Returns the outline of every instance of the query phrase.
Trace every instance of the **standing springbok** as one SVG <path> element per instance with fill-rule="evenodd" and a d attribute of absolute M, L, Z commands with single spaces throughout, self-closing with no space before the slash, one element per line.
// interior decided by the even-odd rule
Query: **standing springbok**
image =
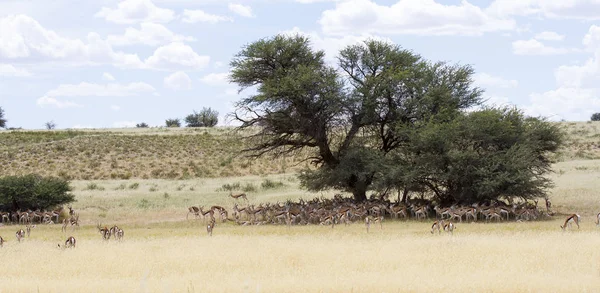
<path fill-rule="evenodd" d="M 16 232 L 16 237 L 19 243 L 21 240 L 21 239 L 25 237 L 25 231 L 22 229 L 21 229 Z"/>
<path fill-rule="evenodd" d="M 236 194 L 232 194 L 230 191 L 229 197 L 231 197 L 237 200 L 237 199 L 242 198 L 247 201 L 248 201 L 248 200 L 245 193 Z"/>
<path fill-rule="evenodd" d="M 210 214 L 211 217 L 209 223 L 207 225 L 207 231 L 210 237 L 211 235 L 212 237 L 212 232 L 214 228 L 216 220 L 212 214 Z"/>
<path fill-rule="evenodd" d="M 566 219 L 563 225 L 559 227 L 563 230 L 564 232 L 568 225 L 569 229 L 570 228 L 573 222 L 577 225 L 578 229 L 580 228 L 579 224 L 580 220 L 580 215 L 576 214 L 573 214 L 566 218 Z"/>
<path fill-rule="evenodd" d="M 449 223 L 445 223 L 443 227 L 444 229 L 444 231 L 449 232 L 447 233 L 453 234 L 453 230 L 456 229 L 455 225 L 451 222 L 447 222 Z"/>
<path fill-rule="evenodd" d="M 439 235 L 441 232 L 442 227 L 445 227 L 445 221 L 443 220 L 438 220 L 440 221 L 435 221 L 432 225 L 431 230 L 431 234 L 434 234 L 434 231 L 437 230 Z"/>

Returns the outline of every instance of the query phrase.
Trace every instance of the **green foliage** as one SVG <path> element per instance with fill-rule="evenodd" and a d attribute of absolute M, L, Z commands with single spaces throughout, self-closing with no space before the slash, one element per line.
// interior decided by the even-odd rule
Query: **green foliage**
<path fill-rule="evenodd" d="M 6 128 L 6 124 L 7 120 L 5 119 L 4 118 L 5 113 L 3 109 L 2 108 L 1 106 L 0 109 L 0 128 Z"/>
<path fill-rule="evenodd" d="M 48 130 L 52 130 L 56 128 L 56 123 L 53 121 L 49 121 L 45 123 L 45 128 Z"/>
<path fill-rule="evenodd" d="M 139 183 L 135 182 L 131 184 L 130 184 L 128 188 L 134 190 L 138 189 L 139 187 Z"/>
<path fill-rule="evenodd" d="M 245 47 L 231 62 L 232 71 L 231 81 L 236 83 L 243 89 L 257 85 L 257 94 L 241 100 L 237 104 L 233 117 L 241 123 L 239 130 L 260 125 L 260 132 L 248 138 L 251 147 L 244 150 L 253 158 L 268 154 L 278 157 L 308 150 L 308 157 L 318 168 L 304 173 L 300 177 L 302 185 L 312 190 L 331 188 L 342 189 L 353 193 L 357 200 L 366 200 L 366 192 L 381 176 L 381 167 L 387 154 L 410 145 L 404 133 L 429 120 L 441 123 L 461 115 L 462 111 L 480 103 L 481 90 L 472 86 L 472 76 L 474 72 L 471 67 L 427 62 L 417 55 L 396 45 L 372 40 L 345 48 L 339 54 L 339 68 L 332 68 L 325 63 L 323 51 L 313 51 L 307 37 L 278 35 L 270 39 L 259 40 Z"/>
<path fill-rule="evenodd" d="M 101 186 L 96 183 L 92 182 L 89 182 L 84 190 L 97 190 L 101 191 L 105 190 L 105 188 Z"/>
<path fill-rule="evenodd" d="M 188 127 L 215 127 L 218 122 L 218 112 L 210 108 L 203 108 L 200 112 L 196 112 L 194 109 L 194 113 L 187 116 L 184 119 Z"/>
<path fill-rule="evenodd" d="M 143 122 L 136 124 L 136 128 L 148 128 L 149 126 L 147 123 Z"/>
<path fill-rule="evenodd" d="M 176 118 L 177 119 L 167 119 L 165 123 L 166 123 L 166 127 L 181 127 L 181 123 L 180 119 Z"/>
<path fill-rule="evenodd" d="M 591 117 L 591 121 L 600 121 L 600 113 L 594 113 Z M 0 117 L 1 119 L 1 115 Z"/>
<path fill-rule="evenodd" d="M 268 190 L 269 189 L 274 189 L 279 188 L 284 186 L 284 183 L 279 181 L 274 181 L 269 179 L 265 179 L 261 184 L 262 189 Z"/>
<path fill-rule="evenodd" d="M 70 193 L 72 189 L 68 181 L 59 178 L 51 177 L 44 177 L 33 174 L 21 176 L 8 176 L 0 178 L 0 210 L 6 211 L 10 210 L 14 211 L 19 209 L 23 210 L 30 209 L 34 210 L 39 209 L 52 209 L 57 206 L 70 203 L 74 201 L 74 196 Z"/>

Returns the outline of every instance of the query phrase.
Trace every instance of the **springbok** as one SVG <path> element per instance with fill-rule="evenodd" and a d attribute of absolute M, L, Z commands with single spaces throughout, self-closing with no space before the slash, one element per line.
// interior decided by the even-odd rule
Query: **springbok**
<path fill-rule="evenodd" d="M 566 218 L 566 219 L 563 225 L 559 227 L 563 230 L 564 232 L 568 225 L 569 229 L 570 228 L 573 222 L 577 225 L 578 229 L 580 228 L 579 224 L 580 220 L 580 215 L 576 214 L 573 214 Z"/>
<path fill-rule="evenodd" d="M 74 248 L 76 247 L 76 241 L 74 237 L 72 236 L 70 236 L 65 242 L 64 248 Z M 59 243 L 58 246 L 59 248 L 63 248 L 64 247 L 59 246 L 61 245 Z"/>
<path fill-rule="evenodd" d="M 229 197 L 231 197 L 237 200 L 237 199 L 242 198 L 247 201 L 248 201 L 248 200 L 245 193 L 236 194 L 232 194 L 230 191 Z"/>
<path fill-rule="evenodd" d="M 25 231 L 22 229 L 21 229 L 16 232 L 16 237 L 19 243 L 21 240 L 21 239 L 25 237 Z"/>

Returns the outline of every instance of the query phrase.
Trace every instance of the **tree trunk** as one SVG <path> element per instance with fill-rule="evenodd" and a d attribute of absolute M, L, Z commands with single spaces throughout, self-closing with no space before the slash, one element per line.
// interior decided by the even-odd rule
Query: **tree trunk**
<path fill-rule="evenodd" d="M 402 200 L 403 203 L 407 203 L 408 201 L 408 197 L 409 191 L 408 187 L 405 187 L 403 191 L 403 195 Z"/>
<path fill-rule="evenodd" d="M 368 184 L 363 180 L 360 180 L 356 175 L 352 175 L 349 179 L 349 184 L 348 184 L 353 194 L 355 200 L 359 202 L 361 202 L 367 200 L 366 193 Z"/>
<path fill-rule="evenodd" d="M 367 200 L 366 193 L 366 189 L 354 189 L 353 191 L 354 199 L 359 202 L 365 201 Z"/>

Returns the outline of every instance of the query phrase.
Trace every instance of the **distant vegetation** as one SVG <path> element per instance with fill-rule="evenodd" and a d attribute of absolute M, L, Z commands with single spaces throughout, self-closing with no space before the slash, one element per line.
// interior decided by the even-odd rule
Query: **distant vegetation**
<path fill-rule="evenodd" d="M 213 127 L 217 125 L 218 121 L 218 112 L 210 108 L 204 108 L 199 112 L 195 111 L 184 118 L 188 128 L 189 127 Z"/>
<path fill-rule="evenodd" d="M 591 121 L 600 121 L 600 113 L 594 113 L 591 117 Z"/>
<path fill-rule="evenodd" d="M 4 128 L 6 127 L 6 123 L 7 121 L 8 120 L 4 119 L 4 111 L 1 106 L 0 109 L 0 128 Z"/>
<path fill-rule="evenodd" d="M 165 121 L 166 127 L 181 127 L 181 121 L 178 119 L 168 119 Z"/>
<path fill-rule="evenodd" d="M 69 203 L 74 201 L 74 197 L 71 193 L 71 188 L 68 181 L 60 178 L 48 177 L 43 177 L 39 175 L 30 174 L 22 176 L 12 176 L 0 177 L 0 210 L 23 210 L 30 209 L 34 210 L 39 209 L 51 209 L 60 205 Z"/>

